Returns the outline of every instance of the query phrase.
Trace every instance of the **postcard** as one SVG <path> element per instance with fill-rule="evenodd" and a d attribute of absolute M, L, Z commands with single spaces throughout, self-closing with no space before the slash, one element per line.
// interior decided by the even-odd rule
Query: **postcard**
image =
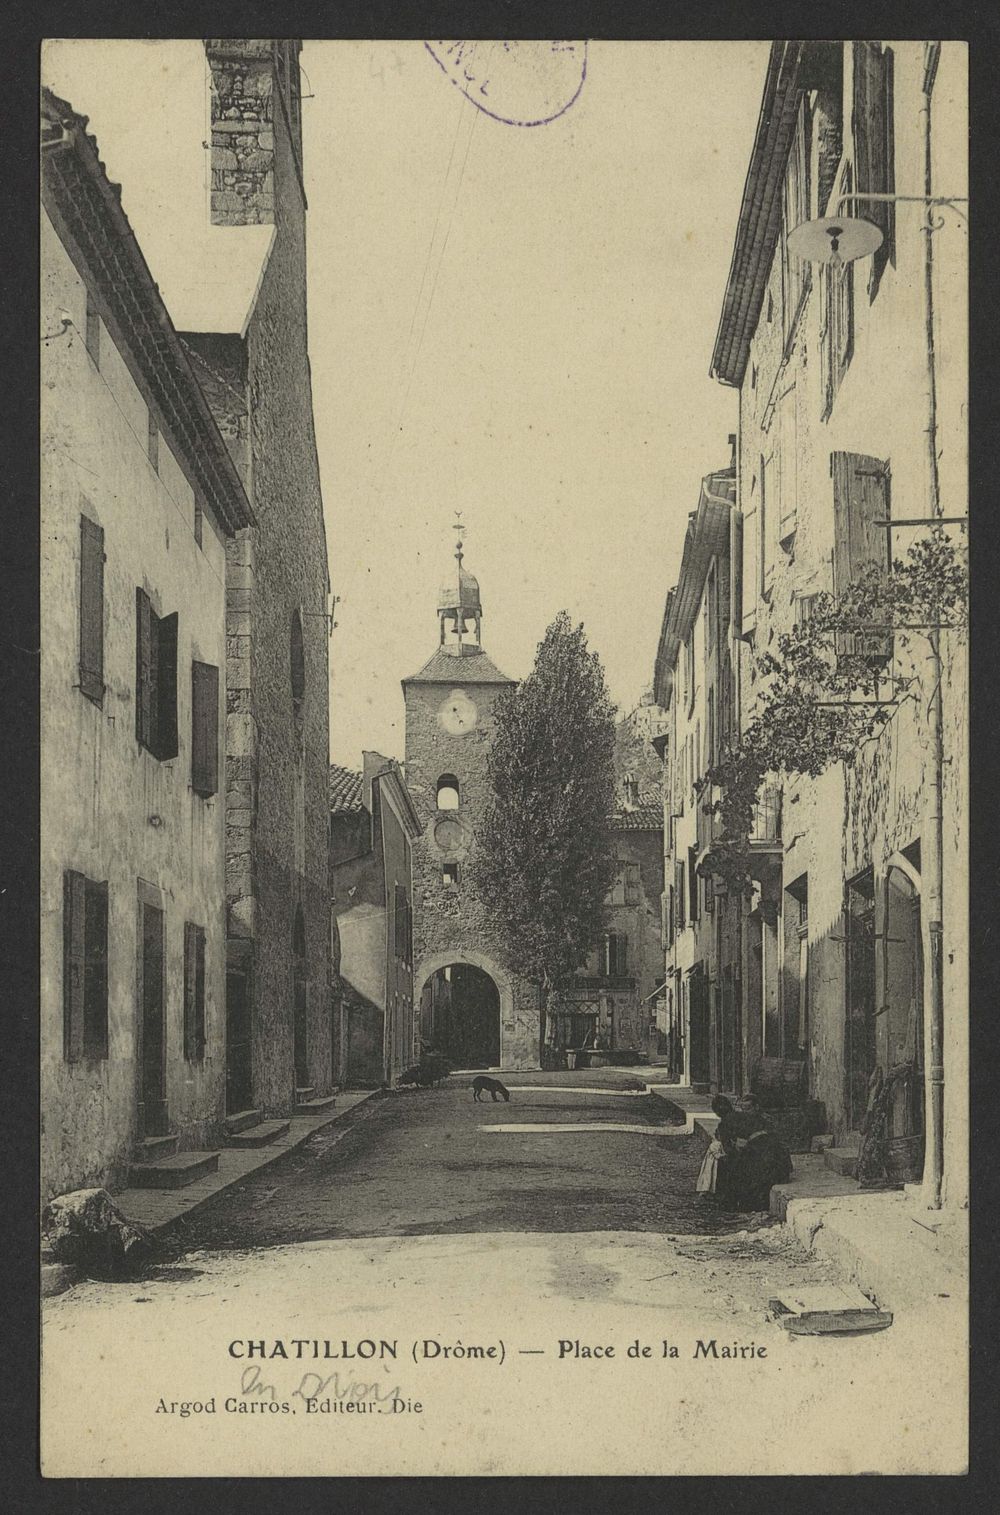
<path fill-rule="evenodd" d="M 45 1477 L 963 1474 L 968 1464 L 967 46 L 963 41 L 518 41 L 52 38 L 43 45 L 41 100 L 41 1449 Z"/>

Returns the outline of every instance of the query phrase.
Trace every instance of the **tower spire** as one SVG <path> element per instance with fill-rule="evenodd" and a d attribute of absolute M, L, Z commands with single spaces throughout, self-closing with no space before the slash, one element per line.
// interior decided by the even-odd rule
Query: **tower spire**
<path fill-rule="evenodd" d="M 457 656 L 475 653 L 481 649 L 481 606 L 478 581 L 464 567 L 464 539 L 467 527 L 461 510 L 456 510 L 454 526 L 457 537 L 454 556 L 457 566 L 441 589 L 438 600 L 438 611 L 440 626 L 440 646 Z M 474 630 L 475 643 L 465 643 L 463 639 L 469 630 Z"/>

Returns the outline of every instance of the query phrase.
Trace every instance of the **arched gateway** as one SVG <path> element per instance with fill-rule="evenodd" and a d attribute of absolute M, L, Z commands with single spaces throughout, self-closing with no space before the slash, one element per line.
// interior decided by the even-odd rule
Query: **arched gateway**
<path fill-rule="evenodd" d="M 510 1022 L 513 999 L 511 985 L 506 975 L 487 959 L 475 953 L 454 951 L 435 955 L 420 965 L 415 978 L 415 994 L 420 998 L 420 1034 L 423 1042 L 444 1054 L 459 1068 L 498 1068 L 503 1066 L 502 1028 L 504 1021 Z"/>

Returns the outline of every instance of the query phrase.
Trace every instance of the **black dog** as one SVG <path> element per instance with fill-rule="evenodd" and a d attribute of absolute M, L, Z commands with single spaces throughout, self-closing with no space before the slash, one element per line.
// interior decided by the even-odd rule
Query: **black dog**
<path fill-rule="evenodd" d="M 506 1103 L 510 1101 L 510 1093 L 501 1081 L 485 1076 L 477 1076 L 473 1081 L 472 1086 L 474 1101 L 478 1103 L 484 1093 L 489 1092 L 494 1103 L 500 1095 Z"/>

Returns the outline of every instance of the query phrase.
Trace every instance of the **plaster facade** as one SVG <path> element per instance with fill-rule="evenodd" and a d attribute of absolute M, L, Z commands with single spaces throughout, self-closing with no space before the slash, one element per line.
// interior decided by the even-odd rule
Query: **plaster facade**
<path fill-rule="evenodd" d="M 827 266 L 797 264 L 786 250 L 786 235 L 797 222 L 835 211 L 841 194 L 867 190 L 918 196 L 925 191 L 923 122 L 929 121 L 931 194 L 966 195 L 966 48 L 960 43 L 782 44 L 780 106 L 797 125 L 780 153 L 758 141 L 747 194 L 764 195 L 762 167 L 784 174 L 783 207 L 770 240 L 760 244 L 770 263 L 759 295 L 739 291 L 740 237 L 716 351 L 716 376 L 740 389 L 738 500 L 742 515 L 740 705 L 745 719 L 754 708 L 754 659 L 808 611 L 810 595 L 836 589 L 838 487 L 848 458 L 848 492 L 877 487 L 884 517 L 922 522 L 931 514 L 927 452 L 929 347 L 924 288 L 926 252 L 931 250 L 937 395 L 937 457 L 942 515 L 965 517 L 968 503 L 965 412 L 967 243 L 961 216 L 946 212 L 938 229 L 927 232 L 923 205 L 897 202 L 889 216 L 872 203 L 855 202 L 854 215 L 882 221 L 883 251 L 832 274 Z M 918 697 L 903 701 L 854 768 L 784 781 L 780 874 L 765 888 L 775 915 L 773 1000 L 749 1009 L 747 1051 L 806 1057 L 810 1093 L 825 1105 L 828 1127 L 841 1142 L 860 1127 L 867 1078 L 874 1066 L 911 1065 L 893 1112 L 893 1141 L 902 1177 L 915 1177 L 922 1161 L 926 1067 L 923 985 L 930 953 L 920 856 L 931 806 L 926 637 L 896 635 L 892 649 L 894 671 L 917 676 Z M 964 639 L 945 632 L 941 647 L 944 720 L 945 1201 L 962 1205 L 967 1199 L 965 1096 L 967 1085 L 967 675 Z M 892 556 L 898 558 L 929 529 L 921 525 L 892 529 Z M 863 110 L 865 70 L 883 81 L 875 112 Z M 735 311 L 741 312 L 747 336 L 738 343 Z"/>
<path fill-rule="evenodd" d="M 146 1136 L 164 1137 L 186 1150 L 218 1141 L 225 1108 L 225 792 L 220 760 L 214 793 L 193 771 L 193 663 L 221 670 L 225 662 L 225 546 L 230 530 L 207 504 L 200 471 L 211 452 L 228 467 L 224 445 L 205 407 L 205 454 L 172 424 L 156 391 L 168 360 L 184 371 L 182 351 L 89 139 L 64 103 L 47 96 L 45 112 L 61 165 L 44 158 L 41 243 L 42 407 L 41 586 L 41 1073 L 43 1198 L 84 1186 L 120 1187 Z M 160 758 L 138 739 L 137 590 L 145 593 L 155 615 L 177 617 L 175 667 L 160 667 L 161 692 L 176 699 L 176 751 Z M 106 938 L 89 941 L 75 989 L 72 908 L 64 880 L 72 872 L 106 890 Z M 185 926 L 200 928 L 204 946 L 200 1034 L 185 1034 Z M 155 1024 L 144 1010 L 142 905 L 162 912 Z M 161 312 L 170 359 L 152 354 L 118 302 L 127 283 L 133 312 L 144 302 Z M 104 1009 L 103 1037 L 86 1027 L 81 1045 L 70 1025 L 76 995 Z M 218 677 L 214 704 L 202 712 L 220 747 L 224 720 L 224 679 Z M 250 520 L 249 506 L 234 472 L 227 487 L 234 519 Z M 163 1099 L 153 1118 L 146 1075 L 155 1061 Z M 97 532 L 90 587 L 85 591 L 84 539 Z M 189 370 L 181 381 L 193 414 L 204 404 Z"/>

